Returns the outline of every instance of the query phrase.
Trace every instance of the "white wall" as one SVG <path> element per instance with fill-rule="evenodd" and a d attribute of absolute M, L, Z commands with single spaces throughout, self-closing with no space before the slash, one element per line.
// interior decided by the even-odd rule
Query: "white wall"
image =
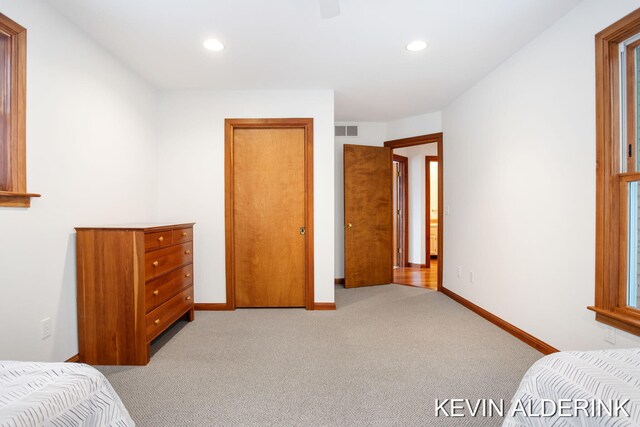
<path fill-rule="evenodd" d="M 640 6 L 637 0 L 620 0 L 613 2 L 586 0 L 453 103 L 443 112 L 445 179 L 445 205 L 450 206 L 450 215 L 445 216 L 444 269 L 444 286 L 520 328 L 562 350 L 606 348 L 612 346 L 604 341 L 605 328 L 586 307 L 594 303 L 595 209 L 595 109 L 594 34 Z M 639 346 L 640 338 L 618 331 L 617 347 Z M 456 266 L 463 267 L 463 278 L 456 278 Z M 475 272 L 475 283 L 469 283 L 469 270 Z"/>
<path fill-rule="evenodd" d="M 387 133 L 387 127 L 386 123 L 372 122 L 339 122 L 334 125 L 358 125 L 358 137 L 334 137 L 335 148 L 334 157 L 335 166 L 334 171 L 335 228 L 334 230 L 335 248 L 334 269 L 336 278 L 344 278 L 344 177 L 343 148 L 345 144 L 376 146 L 383 146 Z"/>
<path fill-rule="evenodd" d="M 425 230 L 426 206 L 426 195 L 425 156 L 433 156 L 437 155 L 437 143 L 431 143 L 416 146 L 394 149 L 393 153 L 408 158 L 408 167 L 409 175 L 408 179 L 409 195 L 409 247 L 408 262 L 418 264 L 426 264 L 426 236 L 430 230 Z M 435 195 L 437 196 L 437 181 L 436 184 L 436 191 Z"/>
<path fill-rule="evenodd" d="M 391 140 L 405 138 L 441 132 L 442 130 L 442 112 L 433 112 L 410 117 L 408 117 L 387 123 L 387 140 Z"/>
<path fill-rule="evenodd" d="M 224 118 L 263 118 L 308 117 L 314 118 L 314 196 L 315 254 L 315 302 L 334 302 L 334 271 L 332 261 L 334 257 L 334 189 L 333 92 L 328 90 L 312 91 L 179 91 L 161 93 L 159 115 L 159 217 L 171 221 L 193 221 L 197 223 L 194 229 L 195 301 L 202 303 L 217 303 L 226 301 L 225 272 L 224 167 Z"/>
<path fill-rule="evenodd" d="M 27 110 L 27 178 L 29 191 L 43 194 L 41 199 L 33 199 L 31 209 L 0 208 L 0 229 L 2 234 L 0 250 L 0 359 L 60 361 L 77 354 L 75 226 L 150 220 L 154 218 L 156 181 L 155 114 L 155 95 L 151 88 L 42 1 L 28 0 L 0 0 L 0 11 L 28 29 Z M 41 341 L 40 320 L 47 317 L 53 319 L 52 337 Z"/>

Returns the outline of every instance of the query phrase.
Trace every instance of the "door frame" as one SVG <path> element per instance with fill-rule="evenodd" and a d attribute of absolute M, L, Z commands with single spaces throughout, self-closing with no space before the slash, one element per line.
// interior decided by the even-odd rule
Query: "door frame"
<path fill-rule="evenodd" d="M 409 198 L 408 161 L 407 157 L 395 154 L 392 151 L 392 161 L 399 163 L 402 169 L 401 176 L 401 186 L 404 190 L 401 194 L 398 206 L 401 206 L 403 234 L 402 251 L 402 265 L 398 265 L 401 267 L 409 267 L 408 258 L 408 240 L 409 232 L 408 234 L 409 214 L 408 204 Z M 394 211 L 391 215 L 397 215 Z M 393 248 L 394 252 L 397 248 Z"/>
<path fill-rule="evenodd" d="M 438 156 L 439 158 L 438 181 L 438 267 L 437 290 L 442 291 L 443 275 L 443 263 L 444 259 L 443 252 L 443 234 L 444 230 L 443 191 L 444 185 L 443 174 L 443 132 L 438 133 L 428 134 L 414 137 L 392 140 L 383 142 L 385 147 L 396 148 L 406 147 L 431 143 L 437 143 Z"/>
<path fill-rule="evenodd" d="M 237 118 L 233 119 L 225 119 L 225 236 L 226 262 L 226 310 L 235 310 L 235 262 L 234 219 L 233 211 L 234 201 L 234 163 L 233 152 L 234 130 L 239 129 L 262 129 L 289 128 L 304 129 L 305 133 L 304 156 L 305 182 L 305 225 L 306 229 L 305 250 L 305 309 L 310 310 L 315 310 L 314 291 L 314 223 L 313 182 L 313 118 L 282 118 L 272 119 Z"/>
<path fill-rule="evenodd" d="M 431 205 L 431 189 L 430 185 L 431 181 L 430 167 L 430 163 L 434 162 L 438 164 L 438 168 L 440 168 L 440 159 L 439 154 L 435 156 L 425 156 L 425 222 L 426 240 L 425 244 L 426 250 L 426 267 L 430 268 L 431 255 L 430 252 L 431 247 L 430 236 L 430 230 L 431 226 L 430 219 L 431 211 L 430 213 Z M 440 254 L 438 251 L 438 261 Z M 439 216 L 439 209 L 438 210 L 438 218 Z M 438 182 L 438 189 L 440 186 Z"/>

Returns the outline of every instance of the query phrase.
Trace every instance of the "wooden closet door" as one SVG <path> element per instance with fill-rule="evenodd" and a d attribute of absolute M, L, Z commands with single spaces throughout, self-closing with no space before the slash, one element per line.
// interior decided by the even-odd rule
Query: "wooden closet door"
<path fill-rule="evenodd" d="M 234 197 L 233 210 L 234 220 L 235 306 L 240 307 L 305 307 L 305 235 L 301 233 L 301 227 L 305 227 L 305 130 L 300 128 L 257 128 L 253 129 L 235 129 L 233 136 L 233 185 Z"/>

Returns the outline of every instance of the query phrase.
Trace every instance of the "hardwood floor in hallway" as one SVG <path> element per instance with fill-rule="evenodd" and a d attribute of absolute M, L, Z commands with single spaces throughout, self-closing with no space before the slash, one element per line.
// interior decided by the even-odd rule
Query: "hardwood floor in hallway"
<path fill-rule="evenodd" d="M 394 268 L 393 272 L 394 274 L 393 283 L 411 286 L 433 289 L 437 289 L 437 281 L 438 261 L 434 259 L 431 260 L 430 268 L 420 268 L 406 267 Z"/>

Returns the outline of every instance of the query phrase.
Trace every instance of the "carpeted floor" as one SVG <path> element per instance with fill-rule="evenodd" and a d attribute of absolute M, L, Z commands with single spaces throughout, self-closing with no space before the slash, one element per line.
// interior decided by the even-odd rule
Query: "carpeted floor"
<path fill-rule="evenodd" d="M 154 356 L 146 367 L 98 367 L 112 383 L 138 425 L 158 427 L 233 425 L 264 426 L 354 426 L 375 425 L 432 426 L 449 425 L 492 426 L 501 424 L 502 418 L 435 418 L 435 399 L 505 399 L 506 407 L 527 368 L 543 355 L 438 292 L 394 284 L 349 290 L 336 286 L 337 311 L 307 311 L 300 309 L 240 309 L 234 312 L 197 312 L 195 322 L 180 322 L 153 345 Z"/>

